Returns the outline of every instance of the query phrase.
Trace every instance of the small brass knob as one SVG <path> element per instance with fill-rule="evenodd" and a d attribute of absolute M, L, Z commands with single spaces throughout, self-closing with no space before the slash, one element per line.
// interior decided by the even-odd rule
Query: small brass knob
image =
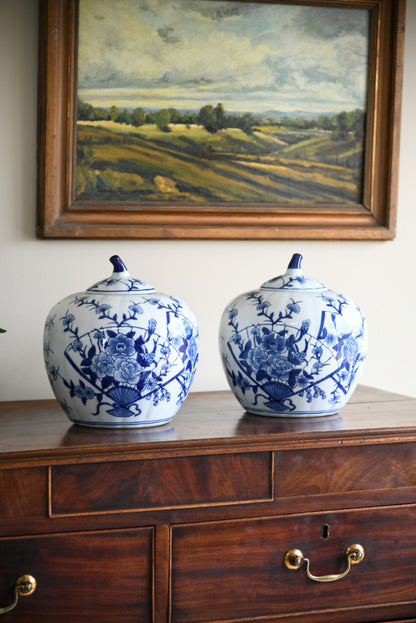
<path fill-rule="evenodd" d="M 4 607 L 0 607 L 0 615 L 5 614 L 9 612 L 14 609 L 17 605 L 19 596 L 30 596 L 35 592 L 37 584 L 36 579 L 32 575 L 28 574 L 24 574 L 17 579 L 15 583 L 14 590 L 14 599 L 12 603 L 8 606 Z"/>
<path fill-rule="evenodd" d="M 295 548 L 288 551 L 285 556 L 284 561 L 287 568 L 293 570 L 298 569 L 302 565 L 304 558 L 303 554 L 300 550 Z"/>
<path fill-rule="evenodd" d="M 359 544 L 353 544 L 347 548 L 346 553 L 347 558 L 349 558 L 351 562 L 351 564 L 356 564 L 360 563 L 363 559 L 365 555 L 364 548 Z"/>
<path fill-rule="evenodd" d="M 15 588 L 19 594 L 19 595 L 24 596 L 29 596 L 35 592 L 37 584 L 36 579 L 32 575 L 26 574 L 21 576 L 17 579 L 15 584 Z"/>

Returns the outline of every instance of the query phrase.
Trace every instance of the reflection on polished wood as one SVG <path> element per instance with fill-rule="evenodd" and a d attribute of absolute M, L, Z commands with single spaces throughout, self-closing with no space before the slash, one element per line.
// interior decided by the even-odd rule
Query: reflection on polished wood
<path fill-rule="evenodd" d="M 230 391 L 190 394 L 172 423 L 156 428 L 115 430 L 86 428 L 71 424 L 55 400 L 0 402 L 0 606 L 13 605 L 13 623 L 92 621 L 130 623 L 294 623 L 348 623 L 416 621 L 416 399 L 359 386 L 348 405 L 337 415 L 314 418 L 281 418 L 254 416 L 244 412 Z M 28 570 L 36 578 L 37 589 L 29 599 L 12 600 L 16 578 Z M 295 573 L 286 568 L 285 555 L 295 547 L 311 561 L 312 571 L 302 563 Z M 351 569 L 348 547 L 359 542 L 366 555 Z"/>
<path fill-rule="evenodd" d="M 342 411 L 337 415 L 309 418 L 280 418 L 256 416 L 245 412 L 230 391 L 191 393 L 178 413 L 169 424 L 159 427 L 144 429 L 98 430 L 71 424 L 55 400 L 11 402 L 0 403 L 0 450 L 2 459 L 10 453 L 29 452 L 33 450 L 52 453 L 58 450 L 69 454 L 80 449 L 95 451 L 108 447 L 112 449 L 133 447 L 148 450 L 161 443 L 166 444 L 171 448 L 184 446 L 204 447 L 212 440 L 227 447 L 238 444 L 241 438 L 246 442 L 262 444 L 273 436 L 273 444 L 294 443 L 298 445 L 328 441 L 338 434 L 342 435 L 343 441 L 356 438 L 364 431 L 367 436 L 376 437 L 380 435 L 397 436 L 397 429 L 412 429 L 416 422 L 413 399 L 362 386 L 358 386 L 350 401 Z"/>

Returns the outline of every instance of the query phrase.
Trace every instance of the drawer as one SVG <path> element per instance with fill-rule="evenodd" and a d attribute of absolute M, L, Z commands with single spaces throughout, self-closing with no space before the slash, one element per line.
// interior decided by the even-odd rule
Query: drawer
<path fill-rule="evenodd" d="M 412 443 L 357 446 L 341 446 L 334 448 L 303 449 L 302 451 L 291 451 L 275 452 L 275 490 L 276 498 L 282 501 L 288 499 L 292 511 L 311 510 L 315 498 L 320 497 L 328 506 L 328 496 L 338 495 L 345 507 L 354 507 L 360 499 L 367 505 L 377 505 L 377 496 L 383 495 L 383 505 L 398 503 L 412 503 L 416 498 L 416 445 Z"/>
<path fill-rule="evenodd" d="M 54 466 L 51 470 L 51 514 L 54 515 L 160 509 L 210 505 L 243 503 L 258 501 L 270 501 L 272 497 L 272 467 L 271 454 L 266 452 L 203 456 L 196 456 L 104 463 Z"/>
<path fill-rule="evenodd" d="M 416 507 L 398 507 L 389 509 L 360 510 L 273 518 L 267 518 L 177 526 L 172 529 L 171 623 L 274 621 L 321 621 L 335 621 L 358 622 L 383 620 L 383 613 L 388 611 L 392 618 L 416 616 Z M 318 582 L 307 577 L 305 563 L 295 570 L 286 568 L 284 561 L 286 552 L 297 547 L 310 561 L 310 572 L 317 576 L 343 573 L 347 568 L 346 550 L 351 545 L 357 543 L 363 546 L 365 555 L 360 564 L 353 565 L 345 577 L 329 582 Z"/>
<path fill-rule="evenodd" d="M 37 584 L 35 592 L 31 595 L 19 597 L 17 605 L 13 611 L 5 615 L 4 622 L 29 623 L 39 622 L 62 623 L 87 622 L 112 623 L 121 620 L 125 623 L 150 623 L 152 607 L 152 555 L 153 529 L 142 529 L 76 533 L 8 539 L 0 539 L 0 607 L 8 607 L 13 600 L 13 588 L 17 578 L 25 574 L 33 576 Z"/>
<path fill-rule="evenodd" d="M 5 520 L 24 518 L 46 517 L 47 513 L 47 472 L 46 468 L 35 467 L 29 468 L 8 469 L 0 470 L 0 521 Z"/>

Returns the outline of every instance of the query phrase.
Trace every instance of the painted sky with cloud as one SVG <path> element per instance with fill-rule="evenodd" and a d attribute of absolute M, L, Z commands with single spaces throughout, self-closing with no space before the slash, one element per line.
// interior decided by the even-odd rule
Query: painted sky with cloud
<path fill-rule="evenodd" d="M 368 54 L 369 11 L 365 10 L 290 5 L 271 3 L 204 0 L 80 0 L 78 87 L 80 98 L 95 105 L 162 107 L 173 106 L 182 109 L 199 109 L 202 105 L 222 103 L 227 111 L 265 112 L 269 110 L 319 112 L 335 112 L 365 107 Z"/>

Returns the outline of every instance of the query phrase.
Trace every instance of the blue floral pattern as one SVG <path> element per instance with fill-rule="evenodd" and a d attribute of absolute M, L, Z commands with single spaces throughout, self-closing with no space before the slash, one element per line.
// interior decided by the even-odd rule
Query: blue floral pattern
<path fill-rule="evenodd" d="M 315 298 L 317 311 L 315 315 L 305 300 L 305 293 L 300 290 L 283 294 L 285 302 L 282 307 L 275 308 L 266 287 L 237 298 L 226 310 L 222 319 L 221 344 L 223 364 L 230 385 L 240 402 L 251 412 L 268 415 L 322 415 L 335 412 L 341 408 L 354 388 L 365 359 L 367 338 L 365 321 L 358 307 L 342 295 L 317 287 L 316 291 L 307 295 Z M 283 281 L 282 289 L 289 290 L 296 280 L 290 278 Z M 256 322 L 248 322 L 248 318 L 256 318 Z"/>
<path fill-rule="evenodd" d="M 110 303 L 111 297 L 91 296 L 97 286 L 93 286 L 86 294 L 77 295 L 57 305 L 51 312 L 45 324 L 45 361 L 50 382 L 62 406 L 72 421 L 79 422 L 80 402 L 88 412 L 93 426 L 95 416 L 99 425 L 117 426 L 117 419 L 125 425 L 146 425 L 159 424 L 169 421 L 187 396 L 194 376 L 198 359 L 198 327 L 189 317 L 189 312 L 178 299 L 162 295 L 134 293 L 134 299 L 127 305 L 127 311 L 119 312 L 119 305 Z M 148 411 L 148 402 L 155 408 L 164 403 L 175 403 L 166 411 L 166 415 L 142 420 L 141 414 Z M 92 312 L 96 318 L 94 330 L 84 330 L 82 318 L 77 310 Z M 55 351 L 56 336 L 62 332 L 65 336 L 65 347 L 62 359 Z"/>

